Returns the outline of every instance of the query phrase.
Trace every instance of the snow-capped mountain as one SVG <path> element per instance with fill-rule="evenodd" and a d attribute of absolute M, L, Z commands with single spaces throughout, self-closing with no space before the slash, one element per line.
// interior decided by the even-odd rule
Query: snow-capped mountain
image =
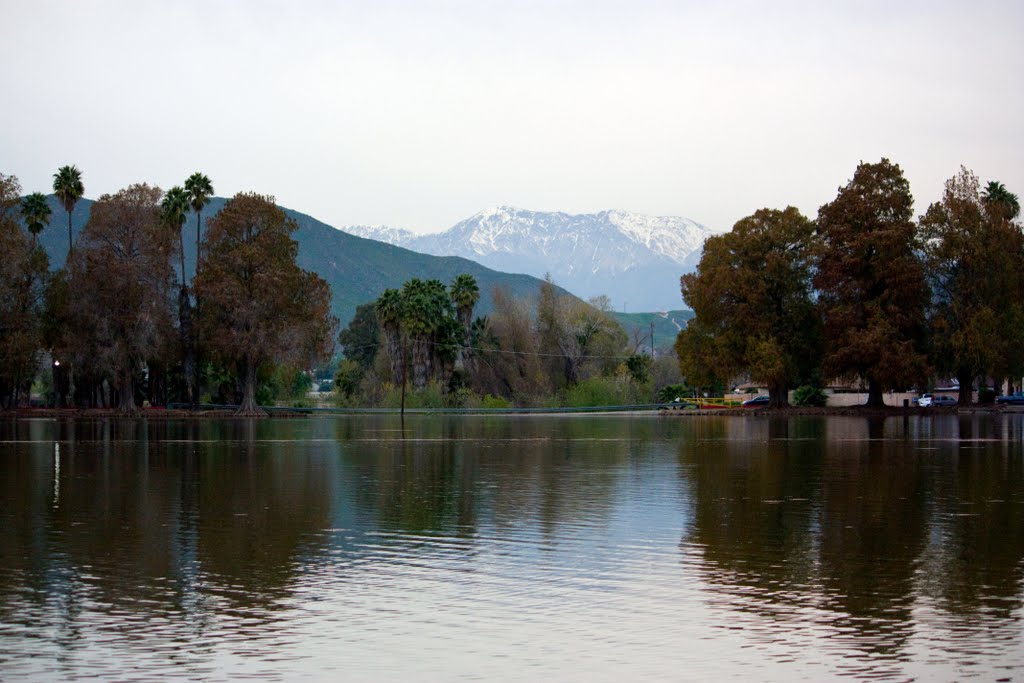
<path fill-rule="evenodd" d="M 677 217 L 655 217 L 615 210 L 576 215 L 559 212 L 537 212 L 509 207 L 497 207 L 482 211 L 441 233 L 418 235 L 405 230 L 381 226 L 356 226 L 345 228 L 347 232 L 438 256 L 454 255 L 471 259 L 496 270 L 524 273 L 540 277 L 549 274 L 556 283 L 583 298 L 604 294 L 609 296 L 617 310 L 641 311 L 677 309 L 682 305 L 679 292 L 679 275 L 693 270 L 699 259 L 704 240 L 715 232 L 693 220 Z"/>

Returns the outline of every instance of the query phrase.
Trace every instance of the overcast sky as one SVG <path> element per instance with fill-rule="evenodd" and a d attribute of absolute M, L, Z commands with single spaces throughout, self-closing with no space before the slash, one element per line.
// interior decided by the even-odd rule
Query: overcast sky
<path fill-rule="evenodd" d="M 850 178 L 857 163 L 888 157 L 904 167 L 921 213 L 962 164 L 1024 196 L 1024 2 L 968 2 L 594 2 L 301 2 L 185 0 L 164 3 L 0 0 L 0 40 L 5 98 L 0 106 L 0 172 L 18 175 L 26 192 L 50 190 L 52 174 L 60 164 L 78 164 L 90 198 L 142 180 L 167 189 L 197 169 L 209 174 L 220 196 L 252 189 L 334 225 L 384 224 L 424 231 L 441 230 L 488 206 L 507 204 L 531 209 L 590 212 L 614 207 L 649 214 L 685 216 L 722 230 L 759 208 L 795 205 L 811 216 Z"/>

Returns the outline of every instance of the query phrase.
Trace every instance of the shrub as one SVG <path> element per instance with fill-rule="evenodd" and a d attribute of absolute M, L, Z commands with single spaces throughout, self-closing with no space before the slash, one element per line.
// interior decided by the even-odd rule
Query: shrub
<path fill-rule="evenodd" d="M 802 385 L 795 390 L 793 396 L 793 403 L 797 406 L 803 406 L 822 407 L 826 405 L 827 401 L 827 396 L 821 388 L 810 385 Z"/>
<path fill-rule="evenodd" d="M 692 396 L 692 390 L 685 384 L 671 384 L 663 387 L 658 393 L 658 400 L 661 402 L 671 402 L 678 398 L 686 398 Z"/>
<path fill-rule="evenodd" d="M 637 404 L 639 388 L 625 377 L 610 377 L 604 376 L 590 378 L 579 382 L 565 391 L 565 403 L 567 407 L 586 407 Z"/>
<path fill-rule="evenodd" d="M 483 397 L 481 404 L 481 408 L 488 409 L 508 409 L 513 407 L 512 403 L 508 400 L 502 397 L 488 394 Z"/>

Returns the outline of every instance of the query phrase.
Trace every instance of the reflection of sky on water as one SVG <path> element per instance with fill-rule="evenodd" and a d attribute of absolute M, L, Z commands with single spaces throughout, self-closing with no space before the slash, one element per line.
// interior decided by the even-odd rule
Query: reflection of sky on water
<path fill-rule="evenodd" d="M 724 675 L 773 679 L 849 675 L 886 677 L 992 675 L 1000 665 L 1020 668 L 1024 490 L 1020 419 L 973 416 L 867 422 L 856 418 L 804 419 L 413 419 L 403 433 L 385 418 L 206 423 L 0 423 L 0 542 L 0 664 L 20 676 L 89 675 L 122 678 L 223 678 L 250 675 L 363 678 L 447 677 L 457 673 L 504 678 L 701 678 Z"/>

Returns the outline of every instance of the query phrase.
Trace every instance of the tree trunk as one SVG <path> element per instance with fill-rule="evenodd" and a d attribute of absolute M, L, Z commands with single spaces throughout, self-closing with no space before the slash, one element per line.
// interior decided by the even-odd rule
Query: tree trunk
<path fill-rule="evenodd" d="M 869 383 L 868 400 L 865 407 L 876 408 L 885 408 L 882 385 L 876 380 L 871 379 Z"/>
<path fill-rule="evenodd" d="M 969 406 L 973 404 L 973 375 L 969 369 L 960 368 L 957 372 L 956 376 L 959 384 L 958 406 Z"/>
<path fill-rule="evenodd" d="M 200 355 L 200 347 L 198 331 L 197 324 L 191 338 L 194 374 L 194 398 L 191 409 L 196 410 L 201 396 L 201 389 L 202 369 Z M 195 303 L 193 315 L 195 319 L 199 319 L 200 304 L 199 293 L 195 286 L 200 264 L 200 242 L 201 220 L 201 210 L 197 211 L 196 262 L 193 283 L 193 292 Z"/>
<path fill-rule="evenodd" d="M 428 359 L 429 349 L 427 344 L 422 340 L 413 340 L 413 387 L 418 390 L 423 389 L 426 385 L 428 370 Z"/>
<path fill-rule="evenodd" d="M 193 342 L 192 310 L 190 305 L 187 287 L 183 285 L 179 293 L 179 332 L 182 349 L 182 368 L 186 391 L 186 400 L 191 406 L 194 411 L 198 404 L 197 388 L 195 380 L 195 361 L 193 347 Z"/>
<path fill-rule="evenodd" d="M 134 400 L 134 393 L 132 373 L 130 369 L 123 369 L 119 372 L 118 385 L 118 412 L 124 414 L 133 415 L 137 414 L 137 407 Z"/>
<path fill-rule="evenodd" d="M 180 254 L 181 258 L 181 284 L 183 288 L 186 286 L 185 259 L 184 250 L 183 233 L 179 231 Z"/>
<path fill-rule="evenodd" d="M 257 375 L 257 365 L 250 361 L 246 361 L 243 382 L 243 395 L 242 400 L 236 415 L 243 417 L 266 417 L 267 413 L 258 406 L 255 395 Z"/>
<path fill-rule="evenodd" d="M 789 406 L 788 399 L 788 392 L 789 390 L 787 385 L 778 385 L 773 387 L 769 386 L 769 406 L 772 408 L 784 408 Z"/>
<path fill-rule="evenodd" d="M 198 270 L 200 261 L 200 244 L 201 222 L 201 210 L 197 210 L 197 219 L 196 242 L 197 253 L 196 254 L 196 275 L 198 274 Z M 198 298 L 197 300 L 197 306 L 198 304 Z"/>

